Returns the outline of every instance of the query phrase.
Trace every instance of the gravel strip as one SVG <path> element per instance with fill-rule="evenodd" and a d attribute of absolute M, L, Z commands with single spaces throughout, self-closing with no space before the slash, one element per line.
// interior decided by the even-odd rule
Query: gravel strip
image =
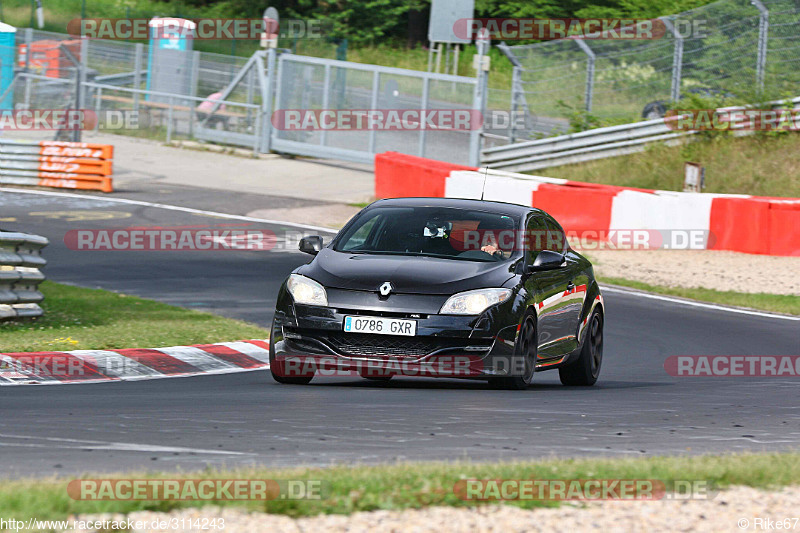
<path fill-rule="evenodd" d="M 598 278 L 609 277 L 623 278 L 667 287 L 706 288 L 722 291 L 781 294 L 800 296 L 800 278 L 788 274 L 794 272 L 800 272 L 800 257 L 787 257 L 745 254 L 734 252 L 703 250 L 590 250 L 585 253 L 593 261 Z M 780 280 L 780 283 L 767 283 L 766 280 Z"/>
<path fill-rule="evenodd" d="M 317 517 L 294 519 L 285 516 L 246 512 L 232 509 L 188 509 L 169 513 L 141 512 L 132 513 L 129 518 L 148 522 L 173 518 L 182 519 L 225 518 L 225 533 L 243 533 L 262 532 L 289 533 L 317 531 L 358 533 L 381 532 L 422 532 L 440 533 L 445 531 L 472 532 L 603 531 L 693 532 L 759 531 L 767 528 L 756 526 L 756 518 L 768 518 L 775 521 L 800 516 L 800 487 L 788 487 L 778 491 L 761 491 L 744 486 L 720 492 L 711 500 L 605 502 L 582 505 L 569 502 L 556 509 L 523 510 L 512 506 L 492 505 L 466 509 L 447 507 L 434 507 L 417 510 L 363 512 L 350 515 L 321 515 Z M 123 515 L 94 515 L 78 519 L 122 519 Z M 800 531 L 800 523 L 790 522 L 789 531 Z M 165 530 L 145 529 L 136 532 L 156 532 Z M 742 519 L 748 520 L 746 527 L 739 527 Z M 190 531 L 190 529 L 173 529 L 170 531 Z"/>

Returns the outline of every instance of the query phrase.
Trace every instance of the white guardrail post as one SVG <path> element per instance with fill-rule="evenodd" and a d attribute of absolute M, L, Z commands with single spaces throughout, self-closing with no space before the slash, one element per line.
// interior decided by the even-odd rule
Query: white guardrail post
<path fill-rule="evenodd" d="M 40 269 L 46 265 L 46 261 L 41 255 L 41 249 L 47 245 L 49 241 L 44 237 L 35 235 L 13 232 L 5 232 L 0 230 L 0 320 L 41 316 L 43 312 L 42 308 L 38 305 L 44 297 L 37 287 L 45 278 Z"/>

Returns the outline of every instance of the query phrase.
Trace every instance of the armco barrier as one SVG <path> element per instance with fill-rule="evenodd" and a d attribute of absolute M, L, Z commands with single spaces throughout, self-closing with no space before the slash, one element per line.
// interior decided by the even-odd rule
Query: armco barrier
<path fill-rule="evenodd" d="M 87 190 L 99 190 L 105 192 L 112 192 L 112 168 L 113 146 L 100 144 L 52 141 L 9 140 L 0 138 L 0 183 Z"/>
<path fill-rule="evenodd" d="M 41 249 L 49 243 L 45 237 L 21 233 L 0 231 L 0 320 L 14 318 L 41 316 L 44 310 L 37 304 L 43 300 L 43 296 L 37 287 L 45 278 L 40 269 L 45 266 L 46 261 L 41 255 Z"/>
<path fill-rule="evenodd" d="M 543 209 L 557 218 L 568 232 L 597 232 L 602 235 L 621 230 L 688 230 L 705 232 L 708 236 L 703 245 L 709 249 L 734 251 L 755 254 L 800 256 L 800 199 L 774 198 L 639 189 L 578 182 L 540 176 L 534 176 L 490 169 L 465 169 L 457 166 L 389 152 L 376 156 L 376 197 L 425 196 L 459 198 L 479 198 L 528 205 Z M 449 167 L 450 173 L 442 177 Z"/>

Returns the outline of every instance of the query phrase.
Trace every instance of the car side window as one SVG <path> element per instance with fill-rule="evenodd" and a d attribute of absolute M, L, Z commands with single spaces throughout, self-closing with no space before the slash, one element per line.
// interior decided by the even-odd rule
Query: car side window
<path fill-rule="evenodd" d="M 547 239 L 547 228 L 544 219 L 540 216 L 533 216 L 528 220 L 524 237 L 523 248 L 526 252 L 528 264 L 532 264 L 538 255 L 540 251 L 546 249 Z"/>
<path fill-rule="evenodd" d="M 559 224 L 552 218 L 547 218 L 546 222 L 547 224 L 547 237 L 545 245 L 545 249 L 557 252 L 562 254 L 566 252 L 567 244 L 565 233 Z"/>
<path fill-rule="evenodd" d="M 349 239 L 343 249 L 344 251 L 357 249 L 361 248 L 366 242 L 379 217 L 375 216 L 362 225 Z"/>

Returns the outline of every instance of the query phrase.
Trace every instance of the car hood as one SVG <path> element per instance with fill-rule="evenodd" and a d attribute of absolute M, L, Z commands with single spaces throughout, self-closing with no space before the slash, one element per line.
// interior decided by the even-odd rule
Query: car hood
<path fill-rule="evenodd" d="M 341 289 L 375 291 L 386 281 L 391 282 L 396 293 L 428 294 L 449 294 L 477 288 L 500 287 L 515 274 L 510 272 L 511 262 L 483 262 L 456 260 L 427 257 L 356 254 L 335 251 L 324 247 L 311 263 L 303 266 L 296 272 L 313 279 L 327 287 Z"/>

